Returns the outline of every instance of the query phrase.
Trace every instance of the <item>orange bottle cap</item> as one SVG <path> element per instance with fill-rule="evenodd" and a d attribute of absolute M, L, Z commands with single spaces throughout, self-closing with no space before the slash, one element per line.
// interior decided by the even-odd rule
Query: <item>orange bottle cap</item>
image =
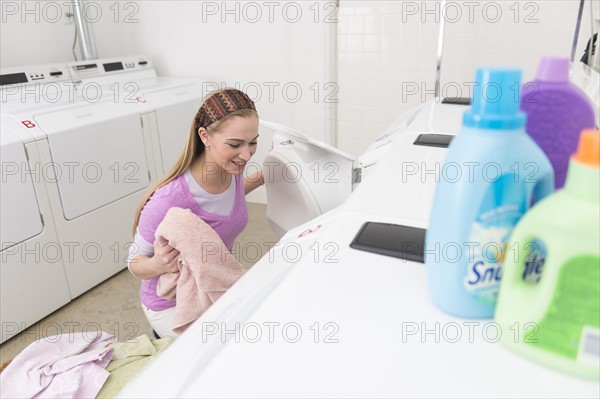
<path fill-rule="evenodd" d="M 600 167 L 600 130 L 592 129 L 586 129 L 581 132 L 577 153 L 573 155 L 573 159 L 578 162 L 589 166 Z"/>

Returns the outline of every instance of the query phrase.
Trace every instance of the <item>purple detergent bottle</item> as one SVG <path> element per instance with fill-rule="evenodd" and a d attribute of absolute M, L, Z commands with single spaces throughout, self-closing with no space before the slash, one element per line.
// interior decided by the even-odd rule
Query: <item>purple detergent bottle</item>
<path fill-rule="evenodd" d="M 565 57 L 544 57 L 541 61 L 535 81 L 524 84 L 521 99 L 521 109 L 527 114 L 526 131 L 529 135 L 547 155 L 555 171 L 555 189 L 563 187 L 565 181 L 571 154 L 576 152 L 580 132 L 585 129 L 595 127 L 595 121 L 593 107 L 591 103 L 580 89 L 569 82 L 569 60 Z"/>

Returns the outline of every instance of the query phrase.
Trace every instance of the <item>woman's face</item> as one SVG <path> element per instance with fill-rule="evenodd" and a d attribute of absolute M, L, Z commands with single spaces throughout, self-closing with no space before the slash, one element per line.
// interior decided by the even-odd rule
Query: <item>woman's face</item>
<path fill-rule="evenodd" d="M 220 168 L 230 174 L 235 175 L 242 175 L 247 163 L 256 151 L 258 135 L 258 118 L 255 116 L 246 117 L 234 116 L 222 124 L 218 131 L 208 134 L 204 128 L 199 129 L 199 134 L 201 139 L 205 144 L 206 148 L 205 152 L 206 156 L 204 161 L 210 168 L 214 163 L 215 169 Z"/>

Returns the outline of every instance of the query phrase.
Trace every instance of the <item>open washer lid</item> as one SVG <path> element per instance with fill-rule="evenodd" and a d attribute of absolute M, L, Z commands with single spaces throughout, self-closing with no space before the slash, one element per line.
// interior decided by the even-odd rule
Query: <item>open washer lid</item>
<path fill-rule="evenodd" d="M 1 131 L 0 135 L 2 167 L 2 190 L 0 190 L 0 218 L 2 222 L 0 226 L 0 235 L 2 239 L 2 250 L 8 247 L 40 234 L 44 228 L 33 184 L 33 179 L 43 179 L 39 165 L 29 165 L 22 139 L 17 135 L 4 126 L 0 125 Z M 30 174 L 29 171 L 36 171 Z"/>
<path fill-rule="evenodd" d="M 263 169 L 264 177 L 268 200 L 266 214 L 273 233 L 279 238 L 283 237 L 287 231 L 322 214 L 322 211 L 310 187 L 305 181 L 306 177 L 302 175 L 301 170 L 290 166 L 298 163 L 299 159 L 293 151 L 271 151 L 265 158 L 265 164 L 272 166 Z"/>
<path fill-rule="evenodd" d="M 260 119 L 260 124 L 274 131 L 272 152 L 282 152 L 291 161 L 287 169 L 299 169 L 305 183 L 310 189 L 323 213 L 335 208 L 345 201 L 352 192 L 354 165 L 355 159 L 350 155 L 334 147 L 323 142 L 307 136 L 300 132 L 286 126 Z M 264 168 L 270 167 L 266 162 Z"/>
<path fill-rule="evenodd" d="M 353 157 L 327 144 L 309 137 L 291 128 L 275 123 L 261 120 L 260 124 L 274 131 L 273 148 L 265 157 L 263 168 L 267 193 L 267 217 L 275 234 L 281 237 L 290 229 L 333 209 L 342 204 L 352 192 L 353 176 Z"/>

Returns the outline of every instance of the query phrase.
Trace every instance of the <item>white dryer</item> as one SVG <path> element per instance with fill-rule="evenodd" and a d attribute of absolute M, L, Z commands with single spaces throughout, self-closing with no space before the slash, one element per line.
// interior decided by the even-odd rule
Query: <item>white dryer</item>
<path fill-rule="evenodd" d="M 70 296 L 62 260 L 59 241 L 57 237 L 45 183 L 38 172 L 29 174 L 26 169 L 29 169 L 28 156 L 35 158 L 35 146 L 26 147 L 21 137 L 3 126 L 0 126 L 1 157 L 2 161 L 2 187 L 0 191 L 1 236 L 0 297 L 0 323 L 2 327 L 0 342 L 7 340 L 32 324 L 70 301 Z"/>
<path fill-rule="evenodd" d="M 206 90 L 201 80 L 195 79 L 163 77 L 158 76 L 149 57 L 138 55 L 133 56 L 99 59 L 89 63 L 68 63 L 70 72 L 77 84 L 79 91 L 90 90 L 102 90 L 101 98 L 117 102 L 137 106 L 139 111 L 146 141 L 151 146 L 152 152 L 146 155 L 157 170 L 151 175 L 159 177 L 169 170 L 179 156 L 187 138 L 192 121 L 201 103 Z"/>
<path fill-rule="evenodd" d="M 17 163 L 21 175 L 24 168 L 32 171 L 36 181 L 2 179 L 2 325 L 8 327 L 3 341 L 125 267 L 134 212 L 142 196 L 150 186 L 174 161 L 187 135 L 191 121 L 201 102 L 203 86 L 196 80 L 157 77 L 150 60 L 142 55 L 62 64 L 11 68 L 0 70 L 2 102 L 2 151 L 3 175 L 12 173 L 8 168 Z M 43 271 L 35 283 L 28 283 L 33 265 Z M 32 264 L 27 260 L 37 254 L 45 258 Z M 22 252 L 32 247 L 38 248 L 36 253 Z M 39 211 L 33 211 L 32 203 L 39 203 Z M 51 259 L 50 267 L 44 259 Z M 37 198 L 31 196 L 33 188 Z"/>
<path fill-rule="evenodd" d="M 62 256 L 72 299 L 76 297 L 122 269 L 126 266 L 127 248 L 131 239 L 131 226 L 134 212 L 142 196 L 149 188 L 154 168 L 148 159 L 153 150 L 144 138 L 138 105 L 121 102 L 119 97 L 97 95 L 98 88 L 81 82 L 76 76 L 75 93 L 67 105 L 52 107 L 42 107 L 36 102 L 8 101 L 2 105 L 7 127 L 17 129 L 26 129 L 36 142 L 39 157 L 36 161 L 43 167 L 51 164 L 56 174 L 55 182 L 47 186 L 58 237 L 62 250 Z M 92 61 L 85 61 L 75 66 L 69 65 L 70 70 L 89 71 L 107 68 Z M 21 89 L 28 89 L 26 83 Z"/>
<path fill-rule="evenodd" d="M 24 119 L 23 124 L 16 124 L 9 116 L 2 114 L 0 118 L 0 143 L 2 179 L 0 183 L 0 258 L 0 323 L 2 327 L 0 342 L 7 340 L 40 319 L 69 302 L 71 298 L 63 263 L 61 243 L 57 236 L 55 224 L 48 193 L 48 186 L 53 178 L 52 166 L 39 164 L 39 152 L 36 139 L 24 128 L 32 122 Z M 2 112 L 11 107 L 9 103 L 22 104 L 28 100 L 36 105 L 39 109 L 60 107 L 68 105 L 68 94 L 62 91 L 70 90 L 70 77 L 64 65 L 43 65 L 28 69 L 4 72 L 0 75 L 2 102 Z M 34 82 L 28 85 L 27 92 L 22 85 Z"/>

